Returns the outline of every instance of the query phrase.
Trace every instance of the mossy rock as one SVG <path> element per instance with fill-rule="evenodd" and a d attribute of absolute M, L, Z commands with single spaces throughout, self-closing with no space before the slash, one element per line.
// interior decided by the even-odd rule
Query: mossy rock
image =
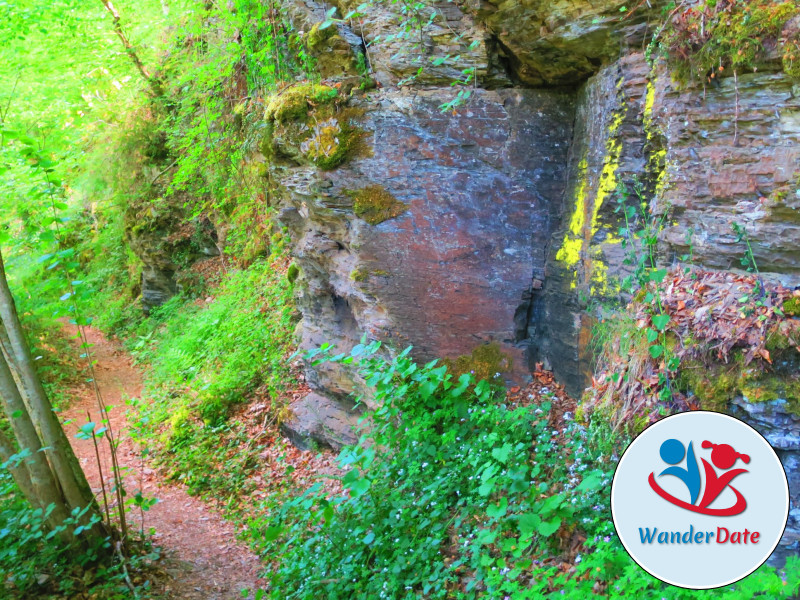
<path fill-rule="evenodd" d="M 362 268 L 358 268 L 353 270 L 350 274 L 350 280 L 357 282 L 362 282 L 366 281 L 369 277 L 369 272 Z"/>
<path fill-rule="evenodd" d="M 306 118 L 310 109 L 322 105 L 330 103 L 337 97 L 338 93 L 336 89 L 329 86 L 309 82 L 305 82 L 286 89 L 271 98 L 265 113 L 265 119 L 281 122 Z"/>
<path fill-rule="evenodd" d="M 445 359 L 444 362 L 456 380 L 464 373 L 473 373 L 477 381 L 484 380 L 496 383 L 499 378 L 499 374 L 511 371 L 513 367 L 513 360 L 511 356 L 503 352 L 496 341 L 475 347 L 470 354 L 460 356 L 454 359 Z"/>
<path fill-rule="evenodd" d="M 381 185 L 372 185 L 361 189 L 345 192 L 354 199 L 353 209 L 357 216 L 372 225 L 376 225 L 405 213 L 409 209 L 408 205 L 398 200 Z"/>
<path fill-rule="evenodd" d="M 800 316 L 800 297 L 792 297 L 784 302 L 782 309 L 785 315 L 789 316 L 796 317 Z"/>
<path fill-rule="evenodd" d="M 786 74 L 790 77 L 796 79 L 800 79 L 800 57 L 793 59 L 789 59 L 788 55 L 783 57 L 783 69 Z"/>
<path fill-rule="evenodd" d="M 680 389 L 693 392 L 700 403 L 701 408 L 708 410 L 723 411 L 727 409 L 731 400 L 740 396 L 753 403 L 774 401 L 781 399 L 788 401 L 788 410 L 794 414 L 800 414 L 800 375 L 796 368 L 796 351 L 793 347 L 784 353 L 777 350 L 773 353 L 773 364 L 788 363 L 788 368 L 768 371 L 755 361 L 744 365 L 744 353 L 740 350 L 736 351 L 730 364 L 706 364 L 699 361 L 688 361 L 681 365 L 678 382 Z"/>
<path fill-rule="evenodd" d="M 286 276 L 289 283 L 293 285 L 298 278 L 300 274 L 300 269 L 297 264 L 293 263 L 289 265 Z"/>
<path fill-rule="evenodd" d="M 800 31 L 785 41 L 782 62 L 784 72 L 791 77 L 796 79 L 800 79 Z M 800 20 L 794 19 L 797 21 L 796 29 L 800 29 Z"/>
<path fill-rule="evenodd" d="M 315 49 L 323 43 L 338 34 L 337 28 L 329 24 L 327 27 L 323 27 L 324 21 L 315 24 L 309 32 L 306 38 L 306 43 L 309 49 Z"/>
<path fill-rule="evenodd" d="M 321 170 L 331 170 L 341 165 L 350 158 L 360 154 L 363 147 L 363 132 L 351 124 L 349 110 L 344 110 L 339 113 L 317 122 L 310 127 L 310 136 L 300 144 L 300 151 Z"/>

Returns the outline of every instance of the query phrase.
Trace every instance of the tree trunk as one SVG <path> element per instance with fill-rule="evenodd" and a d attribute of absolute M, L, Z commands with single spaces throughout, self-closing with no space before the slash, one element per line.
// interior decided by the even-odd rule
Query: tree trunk
<path fill-rule="evenodd" d="M 26 498 L 30 498 L 35 495 L 31 480 L 30 473 L 27 466 L 24 461 L 20 461 L 16 465 L 10 462 L 12 457 L 17 454 L 15 446 L 5 435 L 1 430 L 0 433 L 0 462 L 5 463 L 9 463 L 8 468 L 17 486 Z"/>
<path fill-rule="evenodd" d="M 17 388 L 10 370 L 4 356 L 0 356 L 0 397 L 2 397 L 3 406 L 22 452 L 28 451 L 24 461 L 30 477 L 30 489 L 34 496 L 28 498 L 35 507 L 46 511 L 52 504 L 53 508 L 48 521 L 49 526 L 53 528 L 63 523 L 69 516 L 69 512 L 60 493 L 54 476 L 44 454 L 40 440 Z M 68 542 L 74 539 L 70 531 L 62 531 L 58 536 Z"/>
<path fill-rule="evenodd" d="M 41 442 L 48 447 L 47 456 L 51 463 L 59 486 L 69 506 L 84 508 L 93 504 L 97 507 L 95 499 L 84 473 L 71 447 L 68 439 L 48 398 L 38 375 L 35 370 L 34 363 L 18 317 L 14 300 L 10 292 L 5 274 L 2 254 L 0 250 L 0 316 L 11 347 L 13 364 L 20 377 L 27 397 L 31 418 L 38 426 L 41 436 Z"/>

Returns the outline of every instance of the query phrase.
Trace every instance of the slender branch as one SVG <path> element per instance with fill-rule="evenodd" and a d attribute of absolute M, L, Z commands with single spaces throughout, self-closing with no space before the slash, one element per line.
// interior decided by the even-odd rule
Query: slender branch
<path fill-rule="evenodd" d="M 151 75 L 141 60 L 135 49 L 129 40 L 121 24 L 121 19 L 120 15 L 110 0 L 101 0 L 106 9 L 112 17 L 112 25 L 115 32 L 119 38 L 129 57 L 141 75 L 148 84 L 155 97 L 160 98 L 165 94 L 159 81 Z"/>

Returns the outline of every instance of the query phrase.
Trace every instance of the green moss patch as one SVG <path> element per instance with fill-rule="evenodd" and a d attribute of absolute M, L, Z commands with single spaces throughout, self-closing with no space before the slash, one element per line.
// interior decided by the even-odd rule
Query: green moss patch
<path fill-rule="evenodd" d="M 381 185 L 371 185 L 358 190 L 345 192 L 354 199 L 353 209 L 356 215 L 372 225 L 376 225 L 405 213 L 409 209 L 408 205 L 398 200 Z"/>
<path fill-rule="evenodd" d="M 357 268 L 352 271 L 350 275 L 350 279 L 356 282 L 363 282 L 367 280 L 369 276 L 369 272 L 362 268 Z"/>
<path fill-rule="evenodd" d="M 795 0 L 736 0 L 724 2 L 715 0 L 704 0 L 698 3 L 690 3 L 678 12 L 673 12 L 660 37 L 656 38 L 665 52 L 676 79 L 684 83 L 691 80 L 711 81 L 731 70 L 742 72 L 753 69 L 768 56 L 767 48 L 776 46 L 783 51 L 784 67 L 789 74 L 798 72 L 796 45 L 792 35 L 787 41 L 785 29 L 788 23 L 800 13 L 800 8 Z"/>
<path fill-rule="evenodd" d="M 742 396 L 750 402 L 786 401 L 790 412 L 800 415 L 800 322 L 792 314 L 800 308 L 800 299 L 783 286 L 762 282 L 757 276 L 726 272 L 676 269 L 662 272 L 661 279 L 670 283 L 668 287 L 649 282 L 644 288 L 646 295 L 637 294 L 624 312 L 604 322 L 605 333 L 594 334 L 600 340 L 597 372 L 583 399 L 583 413 L 633 432 L 671 412 L 698 408 L 721 411 L 727 410 L 732 400 Z"/>
<path fill-rule="evenodd" d="M 513 367 L 513 360 L 511 356 L 503 352 L 497 342 L 488 343 L 474 348 L 470 354 L 460 356 L 453 359 L 445 359 L 444 362 L 457 380 L 460 376 L 466 373 L 473 374 L 476 380 L 485 380 L 493 382 L 497 381 L 502 373 L 509 372 Z"/>
<path fill-rule="evenodd" d="M 322 170 L 330 170 L 339 166 L 352 157 L 361 153 L 363 147 L 362 140 L 363 132 L 352 124 L 348 117 L 347 110 L 315 123 L 310 128 L 310 136 L 300 144 L 300 148 L 306 157 Z"/>
<path fill-rule="evenodd" d="M 314 107 L 330 103 L 337 97 L 338 93 L 336 89 L 328 86 L 309 82 L 305 82 L 286 89 L 273 97 L 268 104 L 265 114 L 265 119 L 283 122 L 298 119 L 304 119 Z"/>
<path fill-rule="evenodd" d="M 784 302 L 782 309 L 785 315 L 795 317 L 800 316 L 800 298 L 796 297 L 792 297 Z"/>
<path fill-rule="evenodd" d="M 300 274 L 300 268 L 295 263 L 291 263 L 288 268 L 286 276 L 289 283 L 292 284 L 296 281 Z"/>
<path fill-rule="evenodd" d="M 338 34 L 335 26 L 322 27 L 325 22 L 319 22 L 314 25 L 309 32 L 306 38 L 306 42 L 309 49 L 314 49 L 324 42 Z"/>

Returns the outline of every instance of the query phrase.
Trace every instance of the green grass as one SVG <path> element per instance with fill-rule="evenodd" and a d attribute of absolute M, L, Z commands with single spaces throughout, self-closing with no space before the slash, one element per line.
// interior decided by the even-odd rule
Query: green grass
<path fill-rule="evenodd" d="M 189 301 L 179 296 L 172 299 L 131 330 L 127 343 L 137 361 L 147 367 L 145 395 L 137 404 L 141 418 L 139 438 L 155 448 L 162 463 L 194 493 L 229 494 L 236 481 L 242 482 L 255 465 L 251 455 L 259 448 L 249 447 L 245 427 L 236 419 L 229 418 L 235 407 L 251 399 L 257 390 L 260 399 L 267 396 L 272 414 L 277 418 L 282 409 L 281 392 L 294 384 L 287 359 L 292 351 L 292 335 L 294 327 L 291 285 L 285 276 L 286 259 L 273 256 L 271 260 L 262 260 L 243 270 L 229 274 L 218 289 L 212 292 L 213 302 Z"/>

